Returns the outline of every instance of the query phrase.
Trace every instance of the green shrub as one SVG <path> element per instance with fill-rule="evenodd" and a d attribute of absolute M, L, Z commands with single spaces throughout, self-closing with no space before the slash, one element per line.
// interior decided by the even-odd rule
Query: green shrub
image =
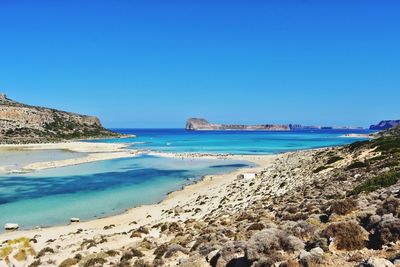
<path fill-rule="evenodd" d="M 313 173 L 318 173 L 322 171 L 323 170 L 330 168 L 332 166 L 326 165 L 322 166 L 321 166 L 313 170 Z"/>
<path fill-rule="evenodd" d="M 69 258 L 67 259 L 66 259 L 60 263 L 59 267 L 69 267 L 77 264 L 78 262 L 78 260 L 74 258 Z"/>
<path fill-rule="evenodd" d="M 376 139 L 374 143 L 377 148 L 378 151 L 386 152 L 390 152 L 397 151 L 400 149 L 400 138 L 398 137 L 386 137 L 382 138 Z"/>
<path fill-rule="evenodd" d="M 349 145 L 349 149 L 352 151 L 353 151 L 362 147 L 364 147 L 370 144 L 370 141 L 359 141 L 355 142 Z"/>
<path fill-rule="evenodd" d="M 327 162 L 327 164 L 332 164 L 338 161 L 343 159 L 342 157 L 338 156 L 334 156 L 330 158 L 329 158 Z"/>
<path fill-rule="evenodd" d="M 368 165 L 367 163 L 359 161 L 356 161 L 354 162 L 348 166 L 347 165 L 347 170 L 362 168 L 367 167 Z"/>
<path fill-rule="evenodd" d="M 378 189 L 387 187 L 397 183 L 398 179 L 399 181 L 400 172 L 398 172 L 390 171 L 390 172 L 376 176 L 365 181 L 361 184 L 359 185 L 350 192 L 350 196 L 351 195 L 357 194 L 362 192 L 366 192 L 366 193 L 374 191 Z"/>

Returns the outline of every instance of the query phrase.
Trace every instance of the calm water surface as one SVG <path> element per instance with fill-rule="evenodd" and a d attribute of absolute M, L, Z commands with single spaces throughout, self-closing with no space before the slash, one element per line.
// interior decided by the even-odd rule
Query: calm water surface
<path fill-rule="evenodd" d="M 18 223 L 24 228 L 67 224 L 70 217 L 79 217 L 83 220 L 87 220 L 119 213 L 131 207 L 158 202 L 162 200 L 168 192 L 176 190 L 187 184 L 199 179 L 204 175 L 228 172 L 251 164 L 246 162 L 228 160 L 184 159 L 163 158 L 143 155 L 136 158 L 110 160 L 36 172 L 30 174 L 12 175 L 0 175 L 0 225 L 10 222 Z M 171 152 L 199 152 L 249 154 L 270 154 L 303 149 L 341 145 L 364 139 L 342 138 L 345 133 L 368 133 L 368 131 L 310 131 L 288 132 L 239 132 L 235 131 L 211 132 L 191 132 L 175 129 L 117 129 L 120 133 L 135 134 L 136 138 L 97 140 L 93 142 L 128 142 L 134 148 Z M 6 157 L 0 153 L 0 160 L 7 160 L 11 165 L 24 163 L 32 160 L 32 155 Z M 40 151 L 37 156 L 40 161 L 51 159 L 62 159 L 73 155 L 62 153 L 47 154 Z"/>

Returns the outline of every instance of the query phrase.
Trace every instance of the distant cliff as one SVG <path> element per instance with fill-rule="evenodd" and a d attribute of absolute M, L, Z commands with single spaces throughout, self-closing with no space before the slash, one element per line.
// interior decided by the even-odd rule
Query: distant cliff
<path fill-rule="evenodd" d="M 191 118 L 187 121 L 186 125 L 186 129 L 189 130 L 253 130 L 276 131 L 289 131 L 290 129 L 289 125 L 268 124 L 258 125 L 249 125 L 227 124 L 212 124 L 207 121 L 207 120 L 199 118 Z"/>
<path fill-rule="evenodd" d="M 187 120 L 186 126 L 186 130 L 198 131 L 205 130 L 243 130 L 243 131 L 247 130 L 252 131 L 250 130 L 257 131 L 280 131 L 303 130 L 335 130 L 342 129 L 340 130 L 347 129 L 349 130 L 354 129 L 363 129 L 360 127 L 343 127 L 321 126 L 306 126 L 299 124 L 270 124 L 252 125 L 230 124 L 213 124 L 202 118 L 191 118 Z"/>
<path fill-rule="evenodd" d="M 375 125 L 371 125 L 370 128 L 370 130 L 383 130 L 391 128 L 395 126 L 400 125 L 400 120 L 384 120 Z"/>
<path fill-rule="evenodd" d="M 31 106 L 14 101 L 6 97 L 6 95 L 0 93 L 0 143 L 27 143 L 50 142 L 71 139 L 81 139 L 107 137 L 117 137 L 120 135 L 110 131 L 102 127 L 101 123 L 97 117 L 81 115 L 77 114 L 43 107 Z"/>

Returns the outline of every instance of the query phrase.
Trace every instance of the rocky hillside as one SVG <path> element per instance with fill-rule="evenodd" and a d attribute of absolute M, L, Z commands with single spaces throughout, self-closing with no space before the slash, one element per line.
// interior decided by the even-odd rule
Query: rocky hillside
<path fill-rule="evenodd" d="M 400 125 L 400 120 L 384 120 L 375 125 L 371 125 L 370 128 L 370 130 L 383 130 L 391 128 L 395 126 Z"/>
<path fill-rule="evenodd" d="M 266 124 L 264 125 L 248 125 L 226 124 L 212 124 L 207 121 L 207 120 L 199 118 L 189 118 L 186 124 L 186 130 L 253 130 L 276 131 L 286 131 L 290 130 L 290 129 L 289 125 Z"/>
<path fill-rule="evenodd" d="M 86 116 L 43 107 L 31 106 L 20 103 L 7 98 L 5 94 L 0 94 L 0 143 L 29 143 L 48 142 L 72 139 L 92 138 L 117 136 L 119 135 L 104 128 L 103 128 L 98 118 L 90 116 Z"/>

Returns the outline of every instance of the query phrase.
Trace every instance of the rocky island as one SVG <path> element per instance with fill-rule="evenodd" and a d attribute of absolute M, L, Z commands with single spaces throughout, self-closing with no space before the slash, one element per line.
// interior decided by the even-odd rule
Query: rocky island
<path fill-rule="evenodd" d="M 306 126 L 299 124 L 266 124 L 254 125 L 232 124 L 216 124 L 208 122 L 206 119 L 200 118 L 191 118 L 187 120 L 186 126 L 186 130 L 195 131 L 199 131 L 206 130 L 204 131 L 221 130 L 227 130 L 250 131 L 281 131 L 304 130 L 323 130 L 346 129 L 364 129 L 361 127 L 351 127 L 343 126 L 345 127 L 322 126 Z"/>
<path fill-rule="evenodd" d="M 11 144 L 20 143 L 33 143 L 54 142 L 73 139 L 104 138 L 102 137 L 119 137 L 120 135 L 106 129 L 101 125 L 100 120 L 96 117 L 77 114 L 44 107 L 32 106 L 20 103 L 10 99 L 4 94 L 0 92 L 0 143 L 7 143 Z"/>
<path fill-rule="evenodd" d="M 210 123 L 206 120 L 201 118 L 191 118 L 187 121 L 186 126 L 186 130 L 253 130 L 276 131 L 289 131 L 290 129 L 289 125 L 268 124 L 260 125 L 250 125 L 228 124 L 214 124 Z"/>

